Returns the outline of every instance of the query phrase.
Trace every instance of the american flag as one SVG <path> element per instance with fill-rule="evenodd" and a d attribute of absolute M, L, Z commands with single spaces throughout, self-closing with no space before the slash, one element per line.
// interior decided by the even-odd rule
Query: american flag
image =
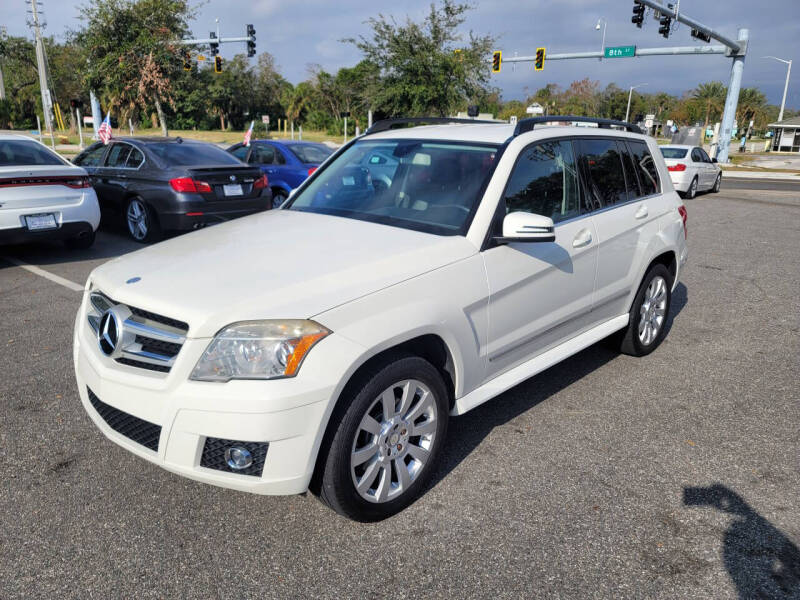
<path fill-rule="evenodd" d="M 251 124 L 244 136 L 244 145 L 249 147 L 254 125 L 254 121 L 251 121 Z"/>
<path fill-rule="evenodd" d="M 109 140 L 112 138 L 112 131 L 110 123 L 110 114 L 107 114 L 104 120 L 98 130 L 98 135 L 101 140 L 104 144 L 108 144 Z"/>

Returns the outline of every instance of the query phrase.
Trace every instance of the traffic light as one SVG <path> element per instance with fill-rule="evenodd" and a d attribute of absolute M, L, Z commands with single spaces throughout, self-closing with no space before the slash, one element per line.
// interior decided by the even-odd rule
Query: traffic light
<path fill-rule="evenodd" d="M 246 29 L 246 34 L 249 39 L 247 42 L 247 53 L 248 57 L 255 56 L 256 52 L 256 41 L 255 34 L 256 32 L 252 24 L 247 24 Z"/>
<path fill-rule="evenodd" d="M 664 37 L 668 39 L 669 37 L 671 26 L 672 18 L 666 14 L 662 14 L 659 21 L 660 25 L 658 32 Z"/>
<path fill-rule="evenodd" d="M 79 99 L 71 99 L 70 102 L 70 107 L 73 109 L 78 109 L 83 108 L 83 101 Z"/>
<path fill-rule="evenodd" d="M 183 54 L 183 67 L 185 71 L 191 71 L 192 67 L 191 57 L 189 53 L 188 52 Z"/>
<path fill-rule="evenodd" d="M 539 47 L 536 51 L 534 66 L 536 71 L 540 71 L 543 70 L 545 59 L 545 47 Z"/>
<path fill-rule="evenodd" d="M 642 25 L 644 20 L 645 6 L 639 3 L 634 0 L 633 13 L 631 20 L 638 28 L 642 28 Z"/>
<path fill-rule="evenodd" d="M 209 43 L 211 54 L 215 56 L 219 53 L 219 42 L 215 41 L 217 37 L 215 32 L 210 32 L 208 37 L 213 40 Z"/>
<path fill-rule="evenodd" d="M 221 56 L 215 55 L 214 58 L 214 72 L 217 73 L 221 73 L 223 70 L 223 60 Z"/>
<path fill-rule="evenodd" d="M 502 53 L 501 51 L 493 51 L 492 73 L 498 73 L 501 71 Z"/>
<path fill-rule="evenodd" d="M 702 41 L 707 42 L 707 43 L 711 41 L 711 37 L 707 34 L 703 32 L 696 29 L 691 29 L 691 36 Z"/>

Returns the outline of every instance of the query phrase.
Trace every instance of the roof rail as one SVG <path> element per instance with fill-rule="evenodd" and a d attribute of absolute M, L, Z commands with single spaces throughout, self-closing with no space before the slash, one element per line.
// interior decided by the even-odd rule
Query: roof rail
<path fill-rule="evenodd" d="M 557 122 L 577 122 L 594 123 L 600 128 L 606 128 L 619 127 L 633 133 L 643 133 L 640 127 L 632 123 L 610 119 L 579 116 L 568 116 L 550 115 L 523 119 L 518 122 L 514 132 L 514 136 L 531 131 L 539 124 Z"/>
<path fill-rule="evenodd" d="M 499 121 L 495 121 L 472 119 L 441 117 L 417 117 L 413 118 L 395 118 L 380 120 L 373 124 L 363 135 L 373 134 L 389 130 L 398 125 L 411 124 L 446 124 L 450 123 L 473 124 L 503 124 Z"/>

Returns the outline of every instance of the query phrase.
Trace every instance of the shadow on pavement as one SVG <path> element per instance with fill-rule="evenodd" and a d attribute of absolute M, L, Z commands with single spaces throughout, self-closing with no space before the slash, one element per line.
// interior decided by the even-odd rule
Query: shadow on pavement
<path fill-rule="evenodd" d="M 725 566 L 737 588 L 741 600 L 757 598 L 783 600 L 800 598 L 800 549 L 780 531 L 745 502 L 743 498 L 724 485 L 716 484 L 708 487 L 684 487 L 683 502 L 687 507 L 708 506 L 727 513 L 735 517 L 723 536 L 723 557 Z"/>
<path fill-rule="evenodd" d="M 510 390 L 461 416 L 450 421 L 446 447 L 443 452 L 440 465 L 428 485 L 428 490 L 436 485 L 461 463 L 495 427 L 502 426 L 619 356 L 619 352 L 600 342 L 533 377 L 519 384 Z M 670 312 L 666 325 L 668 334 L 675 319 L 687 304 L 688 294 L 686 286 L 679 282 L 673 294 Z"/>

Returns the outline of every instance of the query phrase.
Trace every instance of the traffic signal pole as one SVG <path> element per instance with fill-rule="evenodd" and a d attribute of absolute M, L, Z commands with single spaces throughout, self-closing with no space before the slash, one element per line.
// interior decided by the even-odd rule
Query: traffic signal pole
<path fill-rule="evenodd" d="M 721 54 L 733 59 L 731 74 L 722 121 L 717 156 L 719 162 L 728 162 L 731 137 L 741 84 L 743 68 L 748 45 L 749 33 L 748 29 L 738 29 L 738 40 L 733 40 L 678 11 L 677 4 L 672 9 L 656 0 L 633 0 L 637 4 L 650 8 L 661 14 L 689 26 L 700 35 L 704 35 L 721 43 L 721 45 L 667 47 L 657 48 L 635 48 L 632 57 L 667 55 L 706 55 Z M 546 61 L 597 58 L 604 57 L 606 48 L 600 51 L 565 53 L 547 53 Z M 512 63 L 521 62 L 536 62 L 537 56 L 516 56 L 503 58 L 502 62 Z M 499 67 L 492 71 L 499 72 Z M 642 27 L 640 18 L 638 26 Z"/>

